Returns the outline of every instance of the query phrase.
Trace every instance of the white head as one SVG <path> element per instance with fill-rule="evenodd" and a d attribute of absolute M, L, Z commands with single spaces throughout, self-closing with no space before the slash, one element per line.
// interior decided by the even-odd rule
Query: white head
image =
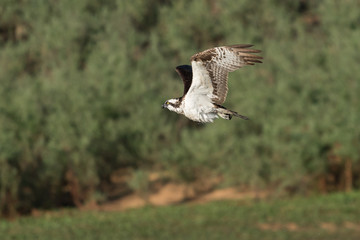
<path fill-rule="evenodd" d="M 171 111 L 175 112 L 179 114 L 183 114 L 182 106 L 182 102 L 180 98 L 176 98 L 178 99 L 170 99 L 165 102 L 162 106 L 162 108 L 166 108 Z"/>

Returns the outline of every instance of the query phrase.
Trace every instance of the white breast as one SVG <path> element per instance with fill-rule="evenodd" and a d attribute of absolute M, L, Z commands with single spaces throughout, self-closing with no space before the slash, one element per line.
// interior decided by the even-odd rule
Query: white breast
<path fill-rule="evenodd" d="M 213 122 L 214 119 L 218 118 L 217 114 L 214 110 L 213 104 L 206 99 L 208 98 L 201 95 L 192 95 L 190 96 L 186 96 L 184 100 L 184 106 L 183 110 L 185 116 L 194 121 L 203 122 Z"/>
<path fill-rule="evenodd" d="M 183 104 L 184 115 L 190 119 L 195 121 L 204 122 L 213 122 L 214 119 L 218 118 L 217 114 L 214 110 L 214 106 L 211 99 L 212 95 L 213 89 L 209 74 L 205 67 L 200 62 L 192 61 L 193 74 L 194 73 L 191 87 L 190 88 L 185 97 Z"/>

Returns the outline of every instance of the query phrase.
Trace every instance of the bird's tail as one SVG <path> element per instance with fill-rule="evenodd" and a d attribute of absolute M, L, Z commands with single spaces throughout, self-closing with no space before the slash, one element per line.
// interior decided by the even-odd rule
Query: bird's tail
<path fill-rule="evenodd" d="M 249 118 L 245 116 L 241 115 L 234 111 L 226 109 L 226 108 L 222 106 L 218 106 L 217 111 L 218 116 L 219 116 L 224 119 L 229 120 L 231 120 L 233 116 L 238 117 L 245 120 L 249 120 Z"/>

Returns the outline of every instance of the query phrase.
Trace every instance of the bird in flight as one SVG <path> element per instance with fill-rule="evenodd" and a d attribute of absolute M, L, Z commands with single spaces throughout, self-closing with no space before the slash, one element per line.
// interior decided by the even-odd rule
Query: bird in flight
<path fill-rule="evenodd" d="M 263 58 L 254 54 L 262 51 L 249 48 L 254 45 L 246 44 L 237 44 L 239 45 L 224 46 L 211 48 L 196 54 L 191 57 L 191 65 L 182 65 L 175 68 L 182 79 L 184 84 L 184 92 L 182 97 L 167 100 L 162 107 L 180 114 L 184 115 L 191 120 L 204 123 L 211 122 L 220 117 L 229 121 L 233 116 L 248 120 L 248 118 L 222 106 L 226 98 L 228 90 L 228 73 L 233 71 L 246 65 L 253 65 L 256 63 L 263 63 L 259 60 Z"/>

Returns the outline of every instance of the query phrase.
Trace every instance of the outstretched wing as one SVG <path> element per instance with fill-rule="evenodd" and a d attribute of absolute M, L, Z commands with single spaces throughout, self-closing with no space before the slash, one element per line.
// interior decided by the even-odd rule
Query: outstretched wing
<path fill-rule="evenodd" d="M 181 65 L 176 67 L 176 72 L 179 74 L 183 81 L 184 85 L 184 91 L 183 96 L 187 93 L 191 85 L 192 81 L 192 67 L 189 65 Z"/>
<path fill-rule="evenodd" d="M 209 92 L 205 93 L 212 98 L 210 99 L 215 103 L 220 105 L 225 101 L 228 90 L 228 73 L 233 71 L 246 65 L 253 65 L 256 63 L 261 63 L 262 57 L 252 54 L 262 52 L 259 50 L 249 48 L 254 45 L 246 44 L 240 44 L 236 45 L 226 46 L 212 48 L 196 54 L 191 57 L 192 68 L 193 72 L 193 79 L 192 88 L 197 89 L 202 89 Z"/>

